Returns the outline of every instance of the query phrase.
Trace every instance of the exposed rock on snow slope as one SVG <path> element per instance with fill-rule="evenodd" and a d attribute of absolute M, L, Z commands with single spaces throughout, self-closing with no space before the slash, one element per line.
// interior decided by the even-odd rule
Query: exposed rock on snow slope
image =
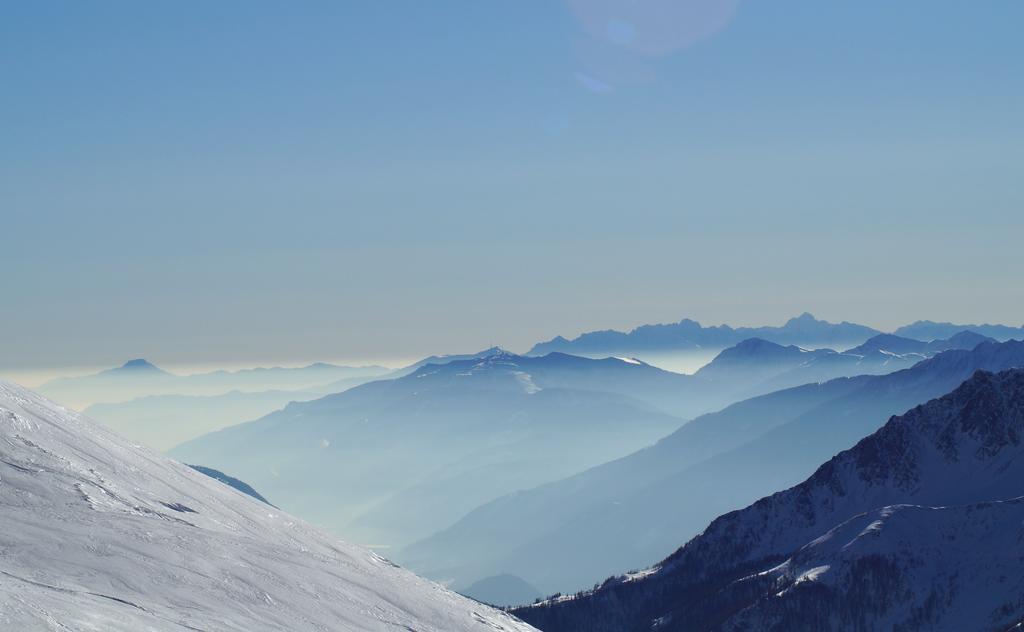
<path fill-rule="evenodd" d="M 1020 501 L 989 503 L 1017 498 L 1024 492 L 1024 369 L 994 374 L 979 372 L 950 394 L 917 407 L 824 464 L 806 482 L 721 517 L 648 574 L 636 579 L 610 580 L 598 590 L 570 600 L 519 610 L 522 616 L 548 632 L 585 629 L 595 631 L 683 630 L 898 629 L 962 630 L 965 620 L 975 621 L 968 629 L 1007 629 L 1024 619 L 1021 579 L 1024 575 L 1024 534 Z M 933 512 L 923 509 L 878 509 L 905 503 L 926 506 L 962 506 Z M 817 605 L 806 595 L 820 585 Z"/>
<path fill-rule="evenodd" d="M 1020 556 L 1024 527 L 1024 498 L 1005 501 L 952 507 L 890 506 L 856 516 L 805 546 L 791 559 L 769 571 L 738 581 L 726 591 L 739 595 L 752 589 L 763 595 L 722 627 L 731 632 L 751 630 L 891 630 L 1007 630 L 1020 620 L 1024 598 L 1024 568 Z"/>
<path fill-rule="evenodd" d="M 15 630 L 383 630 L 520 632 L 532 629 L 515 619 L 428 582 L 370 552 L 348 544 L 191 469 L 127 441 L 91 421 L 14 384 L 0 382 L 0 628 Z"/>

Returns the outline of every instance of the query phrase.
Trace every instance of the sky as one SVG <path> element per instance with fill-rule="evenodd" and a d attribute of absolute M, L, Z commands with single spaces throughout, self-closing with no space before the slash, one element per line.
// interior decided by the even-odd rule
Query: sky
<path fill-rule="evenodd" d="M 397 362 L 434 353 L 471 352 L 497 343 L 518 352 L 555 335 L 693 318 L 708 324 L 778 324 L 801 312 L 888 329 L 920 319 L 1024 323 L 1024 187 L 1024 69 L 1024 2 L 916 0 L 836 3 L 781 0 L 450 0 L 446 2 L 40 1 L 0 5 L 0 374 L 10 376 L 117 364 L 138 356 L 166 366 L 233 366 L 320 360 Z"/>

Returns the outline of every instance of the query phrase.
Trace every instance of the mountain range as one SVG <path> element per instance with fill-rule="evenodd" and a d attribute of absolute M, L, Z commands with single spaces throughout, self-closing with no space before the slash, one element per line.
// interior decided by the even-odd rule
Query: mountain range
<path fill-rule="evenodd" d="M 686 418 L 723 407 L 751 390 L 751 366 L 758 365 L 764 378 L 789 371 L 810 379 L 848 372 L 894 370 L 927 356 L 935 349 L 976 342 L 970 334 L 955 341 L 928 343 L 906 340 L 880 340 L 862 355 L 845 355 L 851 361 L 809 364 L 804 351 L 755 340 L 725 351 L 709 365 L 710 377 L 675 374 L 630 358 L 589 359 L 555 352 L 542 357 L 518 356 L 497 348 L 489 356 L 442 356 L 437 364 L 423 363 L 406 376 L 372 383 L 313 402 L 291 404 L 266 418 L 193 440 L 171 452 L 178 457 L 235 471 L 275 497 L 288 499 L 289 507 L 364 543 L 401 546 L 449 526 L 474 507 L 508 492 L 556 479 L 645 446 L 681 425 Z M 775 348 L 800 354 L 804 364 L 766 361 Z M 339 490 L 334 480 L 359 480 L 365 483 L 352 490 Z M 878 351 L 888 345 L 920 352 L 900 354 Z M 750 342 L 763 353 L 747 353 Z M 318 476 L 307 473 L 315 462 Z"/>
<path fill-rule="evenodd" d="M 560 336 L 533 346 L 527 355 L 542 355 L 555 351 L 590 357 L 620 356 L 635 357 L 662 367 L 692 373 L 722 350 L 749 339 L 756 338 L 784 346 L 792 345 L 805 349 L 829 349 L 844 351 L 862 344 L 870 338 L 883 333 L 873 328 L 849 322 L 833 323 L 818 319 L 808 313 L 803 313 L 780 326 L 738 327 L 723 325 L 706 327 L 691 319 L 669 324 L 644 325 L 627 332 L 610 330 L 588 332 L 571 339 Z M 926 342 L 948 339 L 964 330 L 999 341 L 1024 338 L 1024 327 L 1013 327 L 1002 325 L 937 323 L 930 321 L 919 321 L 891 332 L 901 338 Z"/>
<path fill-rule="evenodd" d="M 830 349 L 805 349 L 794 345 L 784 346 L 758 338 L 748 339 L 720 352 L 713 360 L 694 374 L 718 386 L 726 384 L 743 386 L 733 391 L 735 399 L 741 399 L 813 382 L 820 382 L 839 377 L 886 374 L 909 367 L 940 352 L 955 349 L 972 349 L 979 344 L 993 339 L 968 331 L 961 331 L 945 339 L 926 342 L 888 334 L 878 334 L 856 347 L 841 352 Z"/>
<path fill-rule="evenodd" d="M 984 343 L 971 350 L 949 350 L 899 372 L 880 376 L 860 376 L 801 386 L 750 399 L 698 418 L 648 448 L 572 476 L 529 490 L 516 492 L 476 508 L 453 525 L 394 554 L 396 560 L 427 576 L 465 587 L 483 577 L 512 573 L 546 592 L 578 590 L 609 574 L 654 563 L 717 515 L 741 507 L 772 491 L 797 483 L 831 455 L 882 426 L 887 418 L 952 390 L 979 369 L 998 370 L 1024 366 L 1024 342 Z"/>
<path fill-rule="evenodd" d="M 628 332 L 608 330 L 585 333 L 571 340 L 558 336 L 551 340 L 534 345 L 527 355 L 541 355 L 555 351 L 585 356 L 630 355 L 643 356 L 650 353 L 665 353 L 691 351 L 717 351 L 751 338 L 758 338 L 785 345 L 792 344 L 807 348 L 829 347 L 841 349 L 857 345 L 882 332 L 865 326 L 847 322 L 833 323 L 817 319 L 809 313 L 804 313 L 779 326 L 747 327 L 734 328 L 728 325 L 703 327 L 699 322 L 689 319 L 670 324 L 643 325 Z"/>
<path fill-rule="evenodd" d="M 0 381 L 0 575 L 0 627 L 12 630 L 176 631 L 181 630 L 317 630 L 526 632 L 533 629 L 512 617 L 423 580 L 371 552 L 346 543 L 188 467 L 126 441 L 101 426 L 21 387 Z"/>
<path fill-rule="evenodd" d="M 810 351 L 791 345 L 786 347 L 759 339 L 749 339 L 723 351 L 696 374 L 697 380 L 675 379 L 678 389 L 667 395 L 653 396 L 650 388 L 641 398 L 679 417 L 686 418 L 721 407 L 738 400 L 795 385 L 847 375 L 888 373 L 906 367 L 941 350 L 952 348 L 969 348 L 988 338 L 968 332 L 960 332 L 948 340 L 924 342 L 883 334 L 873 337 L 859 347 L 843 352 L 821 349 Z M 261 417 L 294 401 L 308 401 L 371 381 L 369 376 L 346 378 L 300 390 L 235 391 L 214 395 L 193 395 L 171 394 L 141 396 L 127 401 L 93 404 L 82 411 L 123 435 L 152 448 L 165 451 L 204 434 Z M 443 364 L 477 359 L 507 352 L 496 347 L 474 354 L 432 356 L 411 365 L 374 378 L 394 378 L 410 374 L 426 364 Z M 171 376 L 144 361 L 133 361 L 126 367 L 103 373 L 109 378 L 139 372 Z M 169 382 L 160 379 L 159 389 L 196 387 L 197 381 L 183 383 L 172 376 Z M 610 390 L 606 384 L 593 384 L 595 390 Z M 326 377 L 322 372 L 309 370 L 321 379 Z M 298 374 L 286 374 L 294 383 Z M 144 382 L 133 387 L 144 388 Z"/>
<path fill-rule="evenodd" d="M 1024 436 L 1024 369 L 994 374 L 981 370 L 952 392 L 891 419 L 878 430 L 824 463 L 806 481 L 715 519 L 702 532 L 651 569 L 609 579 L 593 591 L 552 599 L 514 612 L 546 632 L 585 630 L 601 632 L 728 630 L 1009 630 L 1024 625 Z"/>

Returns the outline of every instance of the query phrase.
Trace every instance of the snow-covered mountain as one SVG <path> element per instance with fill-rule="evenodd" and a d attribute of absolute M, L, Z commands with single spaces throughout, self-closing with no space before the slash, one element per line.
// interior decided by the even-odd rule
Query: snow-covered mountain
<path fill-rule="evenodd" d="M 1011 630 L 1022 622 L 1020 596 L 1024 594 L 1024 567 L 1020 560 L 1021 540 L 1024 536 L 1024 498 L 967 505 L 936 507 L 913 505 L 894 505 L 860 514 L 812 541 L 784 563 L 736 582 L 722 593 L 755 592 L 761 596 L 725 622 L 720 628 L 732 632 L 755 630 L 952 630 Z"/>
<path fill-rule="evenodd" d="M 0 628 L 14 630 L 240 630 L 380 630 L 522 632 L 533 629 L 509 616 L 441 588 L 361 548 L 346 544 L 298 519 L 255 500 L 188 467 L 133 444 L 92 421 L 11 383 L 0 383 Z"/>
<path fill-rule="evenodd" d="M 948 350 L 909 369 L 886 375 L 845 378 L 789 389 L 747 400 L 698 418 L 646 449 L 551 483 L 508 495 L 474 509 L 453 525 L 394 554 L 394 558 L 431 578 L 454 579 L 459 586 L 498 573 L 512 573 L 548 592 L 580 589 L 616 571 L 653 564 L 715 517 L 805 479 L 822 461 L 882 426 L 888 418 L 952 390 L 979 369 L 995 371 L 1024 366 L 1024 343 L 1012 341 L 1004 343 L 984 343 L 971 350 Z"/>
<path fill-rule="evenodd" d="M 684 403 L 692 378 L 641 364 L 612 359 L 592 360 L 557 354 L 535 359 L 501 352 L 484 358 L 425 365 L 406 377 L 375 382 L 311 402 L 295 403 L 263 418 L 201 437 L 171 451 L 175 458 L 221 469 L 245 480 L 288 510 L 332 528 L 352 540 L 377 545 L 401 545 L 444 527 L 474 507 L 504 493 L 556 479 L 647 445 L 684 422 L 660 410 L 675 402 Z"/>
<path fill-rule="evenodd" d="M 817 319 L 809 313 L 804 313 L 781 326 L 747 327 L 734 328 L 727 325 L 705 327 L 690 318 L 677 323 L 640 326 L 628 332 L 610 330 L 585 333 L 571 340 L 558 336 L 549 341 L 536 344 L 527 355 L 541 355 L 553 352 L 562 352 L 591 357 L 618 356 L 637 356 L 643 358 L 652 355 L 702 350 L 716 352 L 751 338 L 758 338 L 784 345 L 797 345 L 808 348 L 844 348 L 857 345 L 880 332 L 871 328 L 847 322 L 836 324 Z"/>
<path fill-rule="evenodd" d="M 651 570 L 612 579 L 593 592 L 518 610 L 520 615 L 547 632 L 578 630 L 629 632 L 647 630 L 899 630 L 1007 630 L 1024 621 L 1024 507 L 1018 498 L 1024 494 L 1024 369 L 994 374 L 980 371 L 953 392 L 889 420 L 881 429 L 829 460 L 803 483 L 714 520 L 703 532 Z"/>
<path fill-rule="evenodd" d="M 469 354 L 453 354 L 433 355 L 422 359 L 410 365 L 396 370 L 390 377 L 400 377 L 414 372 L 418 369 L 429 364 L 441 365 L 459 361 L 476 360 L 492 356 L 508 353 L 506 350 L 498 346 L 494 346 L 478 352 Z"/>

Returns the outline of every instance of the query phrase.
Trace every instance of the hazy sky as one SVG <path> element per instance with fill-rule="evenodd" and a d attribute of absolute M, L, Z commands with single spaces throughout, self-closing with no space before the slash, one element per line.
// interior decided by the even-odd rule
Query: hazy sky
<path fill-rule="evenodd" d="M 408 358 L 502 344 L 517 351 L 555 335 L 692 317 L 707 323 L 776 324 L 802 311 L 888 328 L 920 318 L 1024 323 L 1024 37 L 1024 3 L 923 0 L 841 2 L 636 0 L 275 2 L 240 1 L 68 2 L 4 2 L 0 15 L 0 373 L 113 364 L 138 355 L 169 366 Z"/>

